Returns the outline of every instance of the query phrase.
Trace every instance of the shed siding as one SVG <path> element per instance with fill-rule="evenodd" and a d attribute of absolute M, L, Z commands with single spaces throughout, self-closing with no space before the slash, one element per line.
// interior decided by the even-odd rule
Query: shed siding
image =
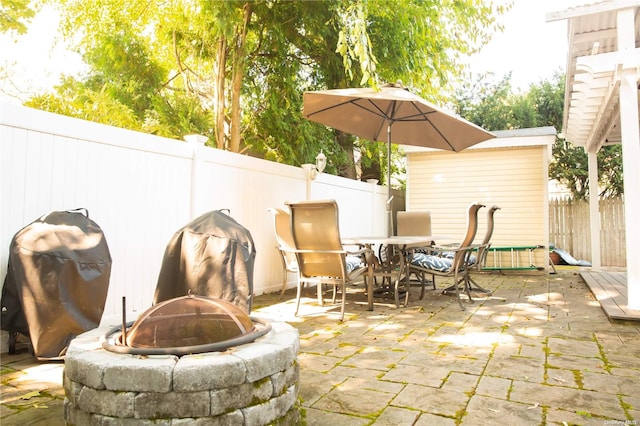
<path fill-rule="evenodd" d="M 469 149 L 459 153 L 445 152 L 415 152 L 407 154 L 407 210 L 430 210 L 432 217 L 432 231 L 434 235 L 443 235 L 462 238 L 466 230 L 466 210 L 469 204 L 478 201 L 488 206 L 497 205 L 502 208 L 495 215 L 495 228 L 492 240 L 493 246 L 521 246 L 548 245 L 548 231 L 548 167 L 547 146 L 534 146 L 484 149 Z M 486 208 L 479 211 L 479 225 L 476 241 L 482 240 L 486 227 Z M 537 250 L 533 264 L 547 268 L 547 257 L 544 250 Z"/>

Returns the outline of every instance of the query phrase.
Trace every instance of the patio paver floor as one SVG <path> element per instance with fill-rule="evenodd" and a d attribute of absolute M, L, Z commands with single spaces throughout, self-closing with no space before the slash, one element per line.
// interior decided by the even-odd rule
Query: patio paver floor
<path fill-rule="evenodd" d="M 423 301 L 418 299 L 419 289 L 413 287 L 409 307 L 395 308 L 392 299 L 377 298 L 374 311 L 366 311 L 366 297 L 360 288 L 348 289 L 345 322 L 338 322 L 339 305 L 317 306 L 314 289 L 307 289 L 299 317 L 295 317 L 295 290 L 289 290 L 281 300 L 278 293 L 259 296 L 254 299 L 253 315 L 291 323 L 300 332 L 300 402 L 307 425 L 482 425 L 486 424 L 571 425 L 635 424 L 640 418 L 640 322 L 610 322 L 580 276 L 573 271 L 560 271 L 556 274 L 482 274 L 477 281 L 480 285 L 493 291 L 492 297 L 475 299 L 475 303 L 463 302 L 467 310 L 461 311 L 454 297 L 428 290 Z M 1 425 L 63 424 L 61 379 L 63 365 L 59 363 L 38 363 L 26 354 L 2 356 Z M 31 391 L 39 391 L 28 399 L 21 398 Z M 441 279 L 437 286 L 442 289 L 449 284 Z M 34 372 L 26 367 L 41 366 Z"/>

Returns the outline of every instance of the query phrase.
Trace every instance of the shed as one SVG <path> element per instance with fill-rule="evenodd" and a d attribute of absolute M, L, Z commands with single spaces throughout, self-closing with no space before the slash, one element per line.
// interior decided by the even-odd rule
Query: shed
<path fill-rule="evenodd" d="M 556 130 L 552 127 L 535 128 L 492 132 L 497 138 L 480 143 L 460 152 L 441 151 L 414 147 L 404 147 L 407 159 L 407 177 L 406 210 L 427 210 L 431 212 L 433 234 L 463 238 L 466 228 L 466 210 L 469 204 L 476 201 L 482 202 L 488 207 L 496 205 L 502 208 L 495 215 L 495 228 L 492 241 L 494 247 L 522 247 L 511 262 L 512 252 L 490 255 L 486 266 L 492 267 L 503 266 L 507 269 L 536 267 L 548 270 L 549 209 L 548 192 L 548 169 L 552 154 L 552 147 L 556 137 Z M 484 235 L 486 224 L 486 208 L 479 212 L 478 240 Z"/>

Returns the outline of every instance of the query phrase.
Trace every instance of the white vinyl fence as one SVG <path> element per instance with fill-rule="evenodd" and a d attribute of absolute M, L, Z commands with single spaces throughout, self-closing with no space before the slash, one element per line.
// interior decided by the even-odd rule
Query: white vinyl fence
<path fill-rule="evenodd" d="M 113 261 L 109 292 L 102 322 L 112 322 L 121 315 L 121 298 L 126 297 L 130 319 L 150 307 L 165 247 L 174 233 L 193 218 L 211 210 L 229 209 L 232 217 L 251 232 L 257 251 L 254 273 L 254 291 L 256 295 L 280 290 L 282 273 L 268 207 L 283 207 L 285 202 L 305 199 L 307 190 L 306 172 L 301 168 L 276 163 L 206 147 L 199 141 L 178 141 L 112 127 L 9 104 L 0 104 L 0 280 L 5 278 L 11 237 L 23 227 L 49 211 L 87 208 L 90 216 L 104 231 Z M 310 199 L 336 199 L 340 209 L 340 228 L 343 236 L 380 235 L 386 232 L 386 187 L 321 173 L 310 185 Z M 404 195 L 395 191 L 394 204 L 403 210 Z"/>

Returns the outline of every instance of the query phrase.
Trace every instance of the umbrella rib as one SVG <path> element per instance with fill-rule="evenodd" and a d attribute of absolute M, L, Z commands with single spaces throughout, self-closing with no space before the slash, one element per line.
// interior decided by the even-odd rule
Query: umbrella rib
<path fill-rule="evenodd" d="M 382 118 L 386 120 L 390 118 L 384 113 L 384 112 L 373 103 L 369 100 L 367 101 L 375 107 L 375 109 L 369 108 L 356 102 L 360 99 L 353 99 L 323 108 L 312 112 L 306 116 L 309 117 L 331 110 L 336 109 L 345 105 L 350 104 L 369 112 Z"/>
<path fill-rule="evenodd" d="M 388 112 L 384 111 L 375 103 L 371 100 L 369 102 L 375 109 L 379 111 L 379 116 L 385 120 L 380 122 L 378 128 L 376 129 L 374 141 L 378 141 L 377 137 L 380 133 L 385 123 L 388 130 L 395 120 L 392 118 L 395 113 L 395 108 L 397 104 L 396 100 L 391 101 L 390 109 L 392 110 L 390 115 Z M 388 131 L 387 133 L 387 139 L 389 138 Z M 388 145 L 390 142 L 390 140 L 387 140 Z"/>
<path fill-rule="evenodd" d="M 452 151 L 457 152 L 459 151 L 451 144 L 446 136 L 439 130 L 437 126 L 434 125 L 431 121 L 432 120 L 427 119 L 426 122 L 433 127 L 433 128 L 442 138 L 451 149 Z"/>
<path fill-rule="evenodd" d="M 437 126 L 435 126 L 428 116 L 430 114 L 434 112 L 423 112 L 418 108 L 414 102 L 411 102 L 412 106 L 420 113 L 413 116 L 408 117 L 414 117 L 419 116 L 423 117 L 423 120 L 427 122 L 441 137 L 444 141 L 451 149 L 452 151 L 457 152 L 456 148 L 450 143 L 448 139 L 440 130 Z M 408 121 L 415 121 L 413 120 L 405 120 Z M 414 120 L 417 121 L 419 120 Z"/>
<path fill-rule="evenodd" d="M 311 112 L 307 114 L 307 118 L 333 109 L 341 107 L 341 106 L 353 103 L 352 99 L 338 104 L 328 106 L 324 108 L 322 108 L 316 111 Z"/>

